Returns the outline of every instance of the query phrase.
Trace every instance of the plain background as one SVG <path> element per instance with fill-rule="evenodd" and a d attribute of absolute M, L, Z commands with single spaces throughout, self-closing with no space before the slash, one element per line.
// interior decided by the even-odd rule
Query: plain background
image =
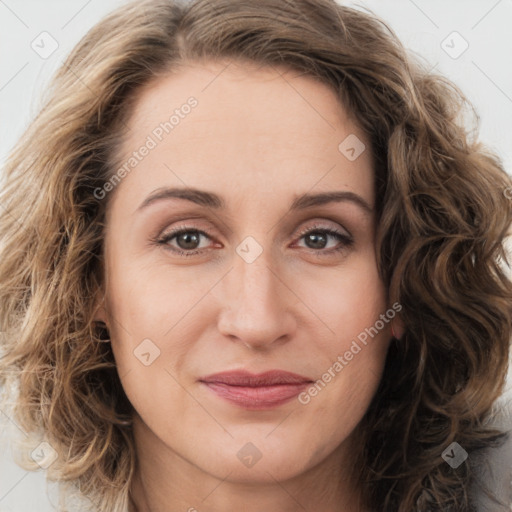
<path fill-rule="evenodd" d="M 475 107 L 480 117 L 480 135 L 483 142 L 500 155 L 509 173 L 512 169 L 512 68 L 510 58 L 512 51 L 512 0 L 368 0 L 357 2 L 343 2 L 349 5 L 365 6 L 383 18 L 397 33 L 406 47 L 427 61 L 430 66 L 451 79 L 460 86 Z M 125 2 L 120 0 L 0 0 L 0 165 L 39 107 L 38 96 L 71 49 L 87 31 L 105 14 Z M 23 435 L 15 424 L 0 411 L 0 512 L 54 511 L 47 496 L 44 471 L 26 472 L 13 463 L 11 453 L 11 437 Z M 32 49 L 32 41 L 38 41 L 45 30 L 58 42 L 58 49 L 45 60 Z M 49 484 L 50 497 L 55 504 L 55 485 Z M 509 391 L 502 398 L 503 403 L 512 397 Z M 512 380 L 509 373 L 509 390 L 512 386 Z"/>

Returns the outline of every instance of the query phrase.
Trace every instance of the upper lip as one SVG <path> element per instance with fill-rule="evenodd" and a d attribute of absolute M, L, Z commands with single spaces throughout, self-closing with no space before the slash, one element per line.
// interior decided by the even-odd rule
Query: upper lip
<path fill-rule="evenodd" d="M 314 382 L 309 378 L 298 374 L 280 370 L 271 370 L 259 374 L 255 374 L 242 370 L 230 371 L 217 373 L 198 379 L 202 382 L 207 383 L 218 383 L 235 386 L 256 387 L 290 384 L 300 384 Z"/>

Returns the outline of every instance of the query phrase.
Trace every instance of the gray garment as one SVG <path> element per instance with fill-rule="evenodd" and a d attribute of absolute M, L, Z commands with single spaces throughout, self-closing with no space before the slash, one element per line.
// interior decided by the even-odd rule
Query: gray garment
<path fill-rule="evenodd" d="M 510 432 L 509 437 L 501 447 L 487 449 L 476 457 L 475 465 L 479 481 L 483 484 L 498 498 L 505 503 L 502 507 L 486 496 L 485 492 L 478 488 L 473 489 L 472 493 L 478 512 L 512 512 L 512 389 L 510 389 L 496 401 L 496 416 L 493 424 L 499 428 Z"/>

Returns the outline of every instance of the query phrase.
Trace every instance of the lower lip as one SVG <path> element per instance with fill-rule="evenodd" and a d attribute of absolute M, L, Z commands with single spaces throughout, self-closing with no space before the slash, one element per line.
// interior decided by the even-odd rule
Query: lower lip
<path fill-rule="evenodd" d="M 202 382 L 212 391 L 222 398 L 242 408 L 254 410 L 261 410 L 275 408 L 288 402 L 301 393 L 311 383 L 289 384 L 254 387 L 234 386 L 221 383 Z"/>

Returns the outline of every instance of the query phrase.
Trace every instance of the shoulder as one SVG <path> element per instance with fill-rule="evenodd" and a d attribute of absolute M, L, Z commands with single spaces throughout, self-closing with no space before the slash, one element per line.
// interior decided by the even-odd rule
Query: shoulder
<path fill-rule="evenodd" d="M 478 512 L 512 512 L 512 388 L 510 381 L 510 372 L 508 390 L 496 403 L 496 415 L 492 424 L 501 429 L 509 432 L 508 437 L 499 448 L 489 448 L 478 454 L 472 465 L 477 480 L 476 484 L 470 491 Z M 482 484 L 506 505 L 500 506 L 488 498 L 479 484 Z"/>

